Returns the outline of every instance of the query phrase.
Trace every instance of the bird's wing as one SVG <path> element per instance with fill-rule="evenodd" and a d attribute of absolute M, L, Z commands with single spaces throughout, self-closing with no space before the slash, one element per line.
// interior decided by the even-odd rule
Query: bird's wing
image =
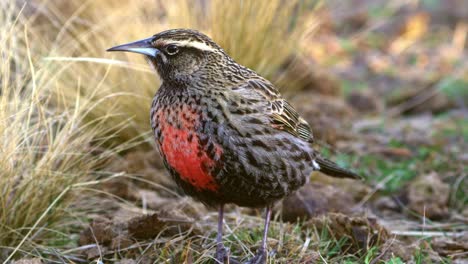
<path fill-rule="evenodd" d="M 250 103 L 263 102 L 268 102 L 266 109 L 266 114 L 269 116 L 270 124 L 273 128 L 287 132 L 307 142 L 313 143 L 313 137 L 311 129 L 309 125 L 286 100 L 283 99 L 277 89 L 269 82 L 263 79 L 251 79 L 242 85 L 233 89 L 238 90 L 242 90 L 242 93 L 247 96 L 243 98 L 253 101 Z M 326 174 L 334 177 L 359 179 L 361 177 L 353 172 L 343 168 L 331 161 L 317 154 L 315 161 L 320 165 L 320 170 Z"/>
<path fill-rule="evenodd" d="M 289 133 L 308 142 L 313 142 L 313 137 L 311 129 L 306 120 L 301 117 L 293 107 L 285 100 L 281 96 L 277 89 L 269 82 L 263 79 L 249 79 L 246 83 L 241 86 L 242 89 L 247 90 L 251 93 L 255 93 L 256 96 L 250 98 L 259 98 L 268 102 L 268 105 L 266 113 L 270 118 L 271 126 L 275 128 Z"/>
<path fill-rule="evenodd" d="M 295 109 L 286 101 L 283 99 L 277 99 L 271 102 L 271 109 L 272 109 L 270 114 L 272 118 L 272 126 L 278 129 L 283 130 L 289 133 L 306 141 L 313 142 L 312 132 L 310 127 L 308 123 L 303 118 L 299 116 Z"/>

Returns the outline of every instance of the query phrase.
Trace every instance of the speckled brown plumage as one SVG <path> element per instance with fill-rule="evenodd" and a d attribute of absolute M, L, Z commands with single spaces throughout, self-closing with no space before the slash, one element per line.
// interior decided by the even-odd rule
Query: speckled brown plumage
<path fill-rule="evenodd" d="M 220 216 L 222 216 L 222 205 L 228 203 L 251 207 L 267 207 L 304 185 L 313 170 L 320 170 L 332 176 L 340 177 L 357 178 L 356 174 L 339 167 L 334 163 L 321 157 L 312 147 L 313 139 L 309 125 L 281 95 L 271 83 L 253 71 L 237 63 L 218 45 L 205 35 L 197 31 L 184 29 L 178 29 L 161 32 L 148 39 L 116 47 L 110 50 L 130 51 L 145 54 L 148 61 L 155 68 L 162 80 L 162 84 L 155 94 L 151 110 L 151 123 L 159 150 L 171 175 L 181 188 L 188 194 L 210 206 L 220 206 Z M 265 251 L 261 253 L 249 263 L 263 263 Z M 223 258 L 218 251 L 218 261 Z"/>

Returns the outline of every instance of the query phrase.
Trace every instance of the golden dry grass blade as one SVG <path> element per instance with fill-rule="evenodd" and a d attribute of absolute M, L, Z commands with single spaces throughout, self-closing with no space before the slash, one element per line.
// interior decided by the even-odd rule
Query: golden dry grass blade
<path fill-rule="evenodd" d="M 50 90 L 56 86 L 57 72 L 51 71 L 51 63 L 41 63 L 37 43 L 41 43 L 31 32 L 31 28 L 22 18 L 21 7 L 12 2 L 2 2 L 0 12 L 0 53 L 2 57 L 0 69 L 0 169 L 0 250 L 6 249 L 10 259 L 15 252 L 34 247 L 34 239 L 45 239 L 58 226 L 67 220 L 65 210 L 74 200 L 75 196 L 69 191 L 72 185 L 88 180 L 93 168 L 107 155 L 111 155 L 111 151 L 95 155 L 90 154 L 101 145 L 96 139 L 96 135 L 102 135 L 103 130 L 99 124 L 104 119 L 99 119 L 87 123 L 83 121 L 84 112 L 92 111 L 90 103 L 79 96 L 79 90 L 73 90 L 74 96 L 70 92 L 69 107 L 57 110 L 60 100 L 51 101 Z M 52 99 L 64 99 L 58 97 Z M 13 252 L 8 251 L 13 248 Z"/>

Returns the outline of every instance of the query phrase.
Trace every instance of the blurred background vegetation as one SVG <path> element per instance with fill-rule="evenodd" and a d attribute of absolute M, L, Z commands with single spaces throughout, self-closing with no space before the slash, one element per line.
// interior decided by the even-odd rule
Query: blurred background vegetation
<path fill-rule="evenodd" d="M 6 0 L 0 2 L 0 187 L 0 261 L 22 263 L 99 263 L 213 263 L 216 214 L 177 192 L 154 148 L 148 120 L 151 99 L 159 86 L 159 80 L 140 56 L 105 53 L 106 49 L 115 45 L 146 37 L 166 29 L 183 27 L 197 29 L 212 37 L 237 61 L 253 69 L 274 83 L 311 125 L 322 152 L 367 177 L 365 183 L 330 179 L 318 173 L 311 175 L 311 183 L 277 206 L 270 236 L 270 263 L 462 263 L 468 259 L 467 156 L 468 127 L 466 103 L 468 98 L 468 6 L 464 0 L 322 1 L 302 0 L 242 1 L 202 0 L 148 1 L 96 1 Z M 226 238 L 234 256 L 245 260 L 254 253 L 261 239 L 260 211 L 233 207 L 227 215 L 228 232 Z"/>

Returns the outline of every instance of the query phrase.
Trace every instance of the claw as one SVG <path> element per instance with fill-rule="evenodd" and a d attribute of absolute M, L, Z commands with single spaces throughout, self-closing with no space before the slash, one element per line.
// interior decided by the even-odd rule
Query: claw
<path fill-rule="evenodd" d="M 215 257 L 216 259 L 216 263 L 219 264 L 241 264 L 241 263 L 234 259 L 229 257 L 229 250 L 223 246 L 219 248 L 217 248 Z"/>
<path fill-rule="evenodd" d="M 248 260 L 245 264 L 265 264 L 267 259 L 267 237 L 268 231 L 271 215 L 271 205 L 268 205 L 266 208 L 265 221 L 265 225 L 262 242 L 261 246 L 257 253 L 252 259 Z"/>
<path fill-rule="evenodd" d="M 224 264 L 225 262 L 225 260 L 228 256 L 226 248 L 223 246 L 217 248 L 215 257 L 217 261 L 217 263 Z"/>
<path fill-rule="evenodd" d="M 244 263 L 245 264 L 265 264 L 267 259 L 267 252 L 263 250 L 259 250 L 255 256 L 251 259 Z"/>

